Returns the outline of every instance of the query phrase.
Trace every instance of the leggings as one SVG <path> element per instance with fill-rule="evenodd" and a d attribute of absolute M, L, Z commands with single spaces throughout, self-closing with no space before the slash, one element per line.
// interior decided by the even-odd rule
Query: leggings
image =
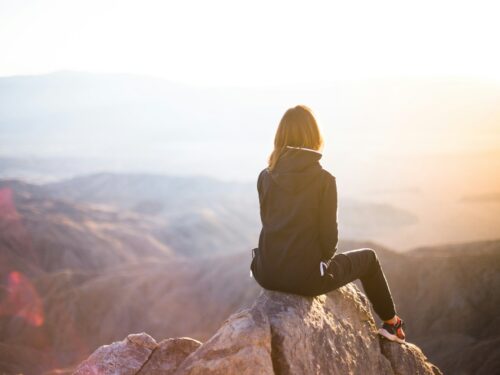
<path fill-rule="evenodd" d="M 360 278 L 365 293 L 372 304 L 374 310 L 381 320 L 390 320 L 396 313 L 394 304 L 388 284 L 382 269 L 377 255 L 373 249 L 369 248 L 361 248 L 334 255 L 330 262 L 322 279 L 321 288 L 320 292 L 325 293 L 338 288 Z"/>

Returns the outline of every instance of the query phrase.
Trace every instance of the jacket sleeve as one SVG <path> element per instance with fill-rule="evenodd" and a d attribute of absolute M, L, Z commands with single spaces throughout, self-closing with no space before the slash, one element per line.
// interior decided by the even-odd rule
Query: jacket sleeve
<path fill-rule="evenodd" d="M 338 216 L 337 209 L 338 211 L 337 189 L 335 177 L 330 175 L 325 185 L 320 203 L 320 241 L 322 249 L 322 253 L 325 259 L 329 259 L 336 253 L 338 245 Z"/>

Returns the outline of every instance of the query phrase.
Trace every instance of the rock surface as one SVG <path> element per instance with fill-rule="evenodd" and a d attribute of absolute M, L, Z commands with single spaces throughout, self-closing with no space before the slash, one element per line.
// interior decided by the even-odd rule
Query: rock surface
<path fill-rule="evenodd" d="M 200 347 L 202 343 L 193 339 L 185 337 L 179 338 L 172 338 L 161 341 L 153 352 L 149 359 L 138 373 L 138 375 L 167 375 L 174 374 L 178 367 L 184 360 L 187 356 Z"/>
<path fill-rule="evenodd" d="M 77 367 L 73 374 L 76 375 L 102 375 L 106 374 L 125 375 L 145 374 L 154 375 L 167 375 L 174 374 L 180 363 L 192 352 L 202 345 L 199 341 L 186 337 L 165 339 L 158 344 L 152 337 L 145 333 L 138 334 L 130 334 L 124 340 L 100 347 L 86 360 Z"/>
<path fill-rule="evenodd" d="M 395 375 L 414 374 L 414 375 L 429 374 L 433 374 L 438 375 L 443 373 L 435 366 L 429 363 L 426 356 L 423 353 L 420 348 L 413 344 L 409 343 L 402 345 L 395 344 L 380 337 L 380 341 L 382 353 L 390 362 Z"/>
<path fill-rule="evenodd" d="M 153 350 L 157 347 L 157 343 L 153 338 L 146 334 L 131 334 L 124 340 L 100 347 L 85 361 L 80 364 L 73 374 L 82 375 L 118 374 L 127 375 L 133 375 L 137 373 L 149 359 Z"/>
<path fill-rule="evenodd" d="M 129 335 L 125 340 L 101 347 L 76 369 L 75 374 L 173 374 L 177 375 L 218 374 L 384 374 L 440 375 L 441 371 L 430 363 L 418 347 L 409 343 L 403 345 L 387 341 L 378 336 L 368 300 L 353 283 L 326 294 L 315 297 L 308 297 L 268 290 L 263 290 L 250 308 L 239 311 L 230 316 L 213 336 L 204 344 L 189 338 L 176 338 L 164 340 L 158 345 L 148 334 Z"/>

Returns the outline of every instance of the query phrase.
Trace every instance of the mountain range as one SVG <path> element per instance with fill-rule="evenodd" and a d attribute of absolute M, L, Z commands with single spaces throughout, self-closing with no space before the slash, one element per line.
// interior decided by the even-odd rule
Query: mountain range
<path fill-rule="evenodd" d="M 156 177 L 163 189 L 171 188 L 163 199 L 171 203 L 158 204 L 157 195 L 148 192 L 156 178 L 141 186 L 133 176 L 96 175 L 54 184 L 34 185 L 12 179 L 0 182 L 0 247 L 2 283 L 0 303 L 0 369 L 5 373 L 39 374 L 46 370 L 74 366 L 99 346 L 123 338 L 131 332 L 151 332 L 156 337 L 188 336 L 201 341 L 208 339 L 232 312 L 250 305 L 261 289 L 249 275 L 250 250 L 257 237 L 247 233 L 248 244 L 241 232 L 233 233 L 235 243 L 242 240 L 238 248 L 200 252 L 194 244 L 225 237 L 226 226 L 231 216 L 224 218 L 223 213 L 239 203 L 240 188 L 227 189 L 227 195 L 219 191 L 220 183 L 208 180 L 197 180 L 198 195 L 188 191 L 181 180 Z M 409 341 L 418 344 L 435 364 L 446 373 L 474 374 L 478 370 L 498 369 L 500 330 L 498 289 L 500 285 L 500 240 L 481 241 L 416 248 L 404 253 L 367 241 L 353 241 L 343 236 L 339 251 L 363 247 L 375 248 L 381 260 L 400 314 L 406 321 Z M 210 219 L 225 223 L 205 232 L 185 226 L 185 230 L 168 230 L 169 214 L 188 215 L 207 206 L 213 210 Z M 172 236 L 200 236 L 196 241 L 170 240 Z M 231 229 L 243 231 L 241 217 Z M 232 216 L 242 215 L 236 208 Z M 194 250 L 185 251 L 191 243 Z M 123 184 L 126 179 L 136 183 Z M 116 186 L 125 186 L 120 192 Z"/>

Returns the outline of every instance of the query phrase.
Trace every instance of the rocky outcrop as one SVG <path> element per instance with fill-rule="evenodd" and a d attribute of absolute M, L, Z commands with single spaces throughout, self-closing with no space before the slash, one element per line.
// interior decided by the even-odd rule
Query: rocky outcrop
<path fill-rule="evenodd" d="M 391 342 L 380 337 L 381 350 L 383 355 L 388 359 L 391 364 L 392 370 L 395 375 L 416 374 L 414 375 L 425 374 L 441 374 L 441 371 L 435 366 L 429 363 L 428 362 L 426 357 L 421 350 L 416 345 L 409 343 L 402 345 L 398 345 Z"/>
<path fill-rule="evenodd" d="M 189 338 L 178 338 L 165 340 L 158 344 L 148 334 L 129 335 L 125 340 L 99 348 L 75 370 L 75 374 L 169 374 L 182 375 L 213 374 L 403 374 L 435 375 L 441 374 L 440 370 L 429 362 L 420 349 L 412 344 L 399 344 L 387 341 L 378 336 L 375 323 L 366 298 L 355 285 L 350 284 L 327 294 L 315 297 L 306 297 L 264 289 L 251 307 L 237 312 L 230 316 L 213 336 L 203 344 Z"/>
<path fill-rule="evenodd" d="M 132 375 L 141 375 L 150 374 L 167 375 L 174 374 L 179 365 L 186 357 L 200 346 L 202 342 L 189 338 L 170 338 L 157 343 L 152 337 L 145 333 L 128 335 L 124 340 L 100 347 L 86 360 L 79 365 L 73 374 L 76 375 L 98 375 L 109 374 Z"/>
<path fill-rule="evenodd" d="M 144 365 L 138 373 L 138 375 L 167 375 L 174 374 L 178 367 L 184 360 L 186 357 L 202 345 L 202 343 L 193 339 L 185 337 L 179 338 L 172 338 L 164 340 L 156 347 L 149 359 Z"/>

